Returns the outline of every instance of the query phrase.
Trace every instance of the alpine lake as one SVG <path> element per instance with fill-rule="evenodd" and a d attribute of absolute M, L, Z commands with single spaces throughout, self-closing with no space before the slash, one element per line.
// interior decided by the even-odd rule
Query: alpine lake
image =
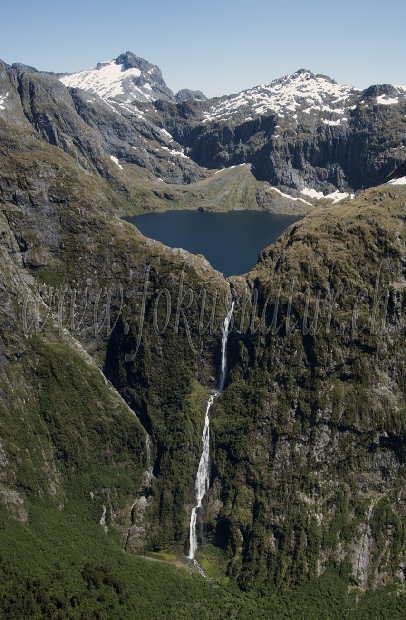
<path fill-rule="evenodd" d="M 169 247 L 182 248 L 194 254 L 202 254 L 212 266 L 226 277 L 247 273 L 255 266 L 260 252 L 273 243 L 289 226 L 303 218 L 296 215 L 281 215 L 258 211 L 239 211 L 219 212 L 179 210 L 151 213 L 123 218 L 138 228 L 143 235 L 158 241 Z"/>

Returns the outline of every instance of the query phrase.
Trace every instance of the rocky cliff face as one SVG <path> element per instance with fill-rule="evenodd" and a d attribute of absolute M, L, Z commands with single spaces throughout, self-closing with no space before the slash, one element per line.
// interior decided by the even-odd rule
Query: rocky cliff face
<path fill-rule="evenodd" d="M 232 344 L 230 382 L 218 405 L 213 426 L 215 450 L 212 488 L 207 510 L 213 541 L 227 541 L 231 570 L 244 588 L 257 587 L 258 581 L 293 584 L 321 573 L 330 561 L 341 567 L 361 587 L 378 587 L 404 578 L 404 443 L 405 385 L 404 381 L 405 285 L 405 219 L 406 191 L 400 186 L 376 188 L 332 208 L 316 211 L 288 229 L 278 242 L 263 252 L 256 268 L 244 280 L 234 279 L 238 300 Z M 244 305 L 244 284 L 250 305 L 250 313 Z"/>
<path fill-rule="evenodd" d="M 306 74 L 309 87 L 316 83 L 317 90 L 306 98 L 296 96 L 301 91 L 295 76 L 284 85 L 278 85 L 282 93 L 276 98 L 271 92 L 263 102 L 259 94 L 225 98 L 217 102 L 193 103 L 176 107 L 160 102 L 154 104 L 163 115 L 166 128 L 187 151 L 188 155 L 198 163 L 208 168 L 229 166 L 248 162 L 252 164 L 255 177 L 297 197 L 307 187 L 326 194 L 337 189 L 342 192 L 357 190 L 381 183 L 405 157 L 405 98 L 403 90 L 388 86 L 372 87 L 362 92 L 351 90 L 339 91 L 340 97 L 326 96 L 325 85 L 317 77 Z M 320 96 L 319 91 L 324 93 L 324 99 Z M 283 96 L 291 98 L 284 101 Z"/>
<path fill-rule="evenodd" d="M 139 186 L 146 181 L 154 187 L 164 183 L 162 177 L 179 185 L 207 177 L 207 172 L 200 168 L 184 154 L 181 148 L 163 128 L 147 118 L 143 110 L 135 107 L 130 108 L 116 101 L 112 104 L 97 96 L 75 89 L 68 91 L 57 78 L 39 72 L 29 73 L 7 67 L 1 63 L 1 94 L 0 115 L 6 121 L 21 124 L 28 130 L 27 120 L 37 134 L 51 145 L 61 148 L 76 159 L 79 165 L 89 173 L 101 176 L 112 189 L 134 206 L 138 201 L 139 193 L 143 194 L 145 205 L 150 202 L 155 207 L 154 192 Z M 131 166 L 124 170 L 120 161 Z M 149 193 L 149 201 L 145 200 Z"/>
<path fill-rule="evenodd" d="M 237 94 L 208 100 L 200 91 L 181 90 L 175 95 L 167 88 L 159 68 L 128 52 L 107 63 L 101 63 L 94 69 L 67 76 L 59 76 L 64 84 L 74 89 L 71 93 L 76 109 L 83 121 L 96 131 L 103 147 L 113 156 L 146 172 L 155 181 L 173 184 L 190 184 L 209 176 L 205 169 L 225 168 L 245 163 L 250 164 L 256 180 L 264 184 L 264 190 L 274 187 L 293 197 L 305 196 L 308 189 L 322 196 L 337 192 L 350 193 L 382 183 L 391 172 L 405 160 L 406 133 L 405 126 L 406 86 L 376 85 L 362 91 L 352 87 L 340 85 L 328 77 L 302 69 L 291 75 Z M 15 69 L 27 71 L 24 65 L 14 65 Z M 126 170 L 124 174 L 133 178 L 133 170 Z M 296 207 L 292 202 L 287 209 Z"/>
<path fill-rule="evenodd" d="M 180 283 L 186 290 L 227 289 L 226 283 L 205 260 L 144 238 L 134 227 L 119 220 L 116 214 L 125 212 L 126 200 L 99 174 L 91 158 L 94 135 L 74 112 L 70 97 L 64 86 L 59 100 L 56 79 L 41 75 L 38 81 L 12 73 L 18 87 L 14 88 L 6 72 L 2 73 L 9 103 L 0 120 L 2 152 L 0 195 L 3 222 L 2 245 L 5 258 L 1 270 L 4 310 L 2 316 L 3 412 L 7 413 L 6 435 L 2 436 L 2 447 L 10 469 L 6 497 L 14 498 L 19 479 L 24 490 L 21 505 L 28 512 L 31 497 L 23 467 L 31 467 L 38 472 L 47 466 L 59 482 L 58 501 L 63 504 L 68 493 L 73 493 L 80 481 L 68 479 L 67 472 L 77 468 L 90 472 L 104 461 L 104 453 L 123 462 L 122 474 L 131 468 L 131 485 L 101 479 L 95 486 L 88 482 L 81 501 L 92 504 L 91 492 L 102 508 L 102 499 L 108 513 L 104 525 L 116 524 L 124 533 L 123 546 L 132 521 L 131 505 L 146 492 L 146 432 L 151 434 L 151 452 L 158 475 L 150 502 L 148 541 L 156 545 L 183 538 L 188 498 L 192 492 L 198 437 L 195 433 L 202 399 L 196 379 L 205 384 L 213 372 L 212 356 L 219 337 L 205 337 L 206 347 L 198 357 L 189 349 L 186 317 L 179 311 L 179 334 L 157 337 L 154 320 L 164 326 L 163 304 L 156 310 L 149 298 L 160 288 L 169 291 L 173 304 L 172 333 L 176 314 Z M 19 460 L 13 452 L 14 419 L 20 412 L 27 425 L 47 424 L 51 430 L 46 449 L 47 464 Z M 79 443 L 74 456 L 72 446 L 75 422 L 60 415 L 66 408 L 85 418 L 80 422 L 82 440 L 94 442 L 92 455 Z M 187 319 L 197 326 L 200 311 L 196 294 Z M 73 119 L 70 133 L 75 138 L 69 143 L 63 122 L 56 124 L 57 109 L 63 121 Z M 28 399 L 42 421 L 27 419 L 24 413 Z M 118 451 L 106 437 L 121 437 L 130 433 Z M 14 398 L 11 388 L 19 380 L 22 396 Z M 139 350 L 132 363 L 126 363 L 124 355 Z M 58 130 L 52 141 L 46 128 L 53 124 Z M 44 486 L 40 485 L 32 492 L 49 495 Z M 99 440 L 90 439 L 100 423 Z M 107 166 L 118 167 L 103 155 Z M 29 399 L 30 391 L 37 390 L 38 396 Z M 143 286 L 148 288 L 143 308 Z M 95 360 L 110 382 L 99 373 Z M 119 397 L 118 388 L 132 409 Z M 220 306 L 213 316 L 219 322 Z M 188 404 L 192 397 L 196 402 L 190 410 Z M 79 156 L 88 156 L 81 166 Z M 44 102 L 43 115 L 38 102 Z M 35 96 L 24 99 L 29 91 Z M 156 395 L 151 399 L 151 386 Z M 176 434 L 176 450 L 172 445 Z M 135 450 L 131 457 L 126 450 Z M 43 120 L 46 112 L 49 124 Z"/>
<path fill-rule="evenodd" d="M 198 90 L 199 91 L 193 91 L 189 89 L 182 89 L 176 93 L 175 98 L 177 103 L 180 103 L 184 101 L 196 100 L 200 100 L 202 101 L 207 100 L 207 98 L 202 91 Z"/>
<path fill-rule="evenodd" d="M 122 546 L 129 550 L 186 547 L 208 390 L 215 385 L 220 353 L 221 329 L 231 283 L 236 301 L 234 329 L 229 339 L 229 378 L 213 410 L 211 429 L 211 487 L 204 505 L 204 539 L 225 550 L 228 574 L 244 589 L 288 586 L 316 578 L 332 562 L 353 584 L 368 588 L 404 581 L 405 421 L 405 243 L 406 191 L 403 185 L 384 184 L 328 207 L 319 205 L 301 222 L 288 229 L 276 244 L 264 250 L 254 271 L 228 282 L 203 259 L 147 239 L 117 216 L 128 213 L 135 184 L 124 168 L 132 150 L 138 154 L 137 167 L 150 156 L 151 171 L 160 164 L 157 150 L 174 138 L 209 157 L 256 155 L 273 145 L 280 118 L 274 112 L 231 125 L 204 124 L 205 101 L 158 102 L 148 118 L 149 104 L 138 103 L 125 112 L 121 102 L 112 103 L 76 89 L 68 90 L 53 77 L 0 66 L 0 247 L 1 389 L 0 486 L 2 501 L 11 517 L 26 521 L 35 502 L 48 500 L 62 511 L 74 500 L 80 518 L 122 532 Z M 278 161 L 286 189 L 317 176 L 320 190 L 329 179 L 322 161 L 340 161 L 340 170 L 369 148 L 377 155 L 350 174 L 383 174 L 386 153 L 403 134 L 402 103 L 379 103 L 378 97 L 395 98 L 395 92 L 386 89 L 372 92 L 370 103 L 357 103 L 345 128 L 314 120 L 316 129 L 301 140 L 286 127 Z M 228 193 L 224 178 L 253 178 L 248 165 L 213 175 L 213 193 Z M 282 167 L 291 144 L 309 159 L 308 169 Z M 197 175 L 203 171 L 191 159 L 190 170 Z M 149 193 L 144 187 L 137 199 L 148 201 Z"/>

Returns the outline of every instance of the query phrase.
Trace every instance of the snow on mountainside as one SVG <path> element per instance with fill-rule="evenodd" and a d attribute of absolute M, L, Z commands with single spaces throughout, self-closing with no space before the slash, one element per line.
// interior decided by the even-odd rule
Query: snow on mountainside
<path fill-rule="evenodd" d="M 94 69 L 86 70 L 76 73 L 66 75 L 59 78 L 66 86 L 82 89 L 96 94 L 105 99 L 116 98 L 124 102 L 130 102 L 134 100 L 149 101 L 160 99 L 175 101 L 175 97 L 171 90 L 165 84 L 160 69 L 156 66 L 130 52 L 126 52 L 113 60 L 99 63 Z"/>
<path fill-rule="evenodd" d="M 113 97 L 124 93 L 124 87 L 125 81 L 132 81 L 131 77 L 140 77 L 141 71 L 135 68 L 130 69 L 124 74 L 122 65 L 117 65 L 115 61 L 105 62 L 99 63 L 95 69 L 84 71 L 61 78 L 61 81 L 67 86 L 76 87 L 93 92 L 102 97 Z"/>
<path fill-rule="evenodd" d="M 99 63 L 95 68 L 67 75 L 61 75 L 59 79 L 67 86 L 81 89 L 98 95 L 105 100 L 111 100 L 124 105 L 136 100 L 145 102 L 163 99 L 174 103 L 193 99 L 207 102 L 207 106 L 203 114 L 203 122 L 216 120 L 228 121 L 236 114 L 248 121 L 254 116 L 273 112 L 282 117 L 304 112 L 318 115 L 323 124 L 335 126 L 346 123 L 349 113 L 360 102 L 361 96 L 376 97 L 376 104 L 387 105 L 397 104 L 406 98 L 406 87 L 385 85 L 370 88 L 364 91 L 353 87 L 338 84 L 327 76 L 319 74 L 315 75 L 308 70 L 302 69 L 290 75 L 277 79 L 266 85 L 257 86 L 239 93 L 209 100 L 199 91 L 180 90 L 176 95 L 165 85 L 160 68 L 130 52 L 126 52 L 114 60 Z"/>
<path fill-rule="evenodd" d="M 355 97 L 360 95 L 362 91 L 350 86 L 339 85 L 328 77 L 320 74 L 316 75 L 305 69 L 301 69 L 295 73 L 273 81 L 269 84 L 255 87 L 237 94 L 215 100 L 204 116 L 204 121 L 219 120 L 228 120 L 236 113 L 247 107 L 247 121 L 252 114 L 264 114 L 272 111 L 281 116 L 302 111 L 309 113 L 313 110 L 334 117 L 324 119 L 324 124 L 337 125 L 347 120 L 345 113 L 351 106 Z M 381 95 L 376 103 L 387 104 L 399 103 L 399 97 L 389 97 Z M 395 87 L 400 97 L 406 96 L 406 87 Z"/>
<path fill-rule="evenodd" d="M 80 118 L 101 136 L 110 162 L 125 175 L 125 164 L 137 166 L 135 174 L 147 172 L 150 180 L 175 184 L 190 184 L 210 176 L 210 170 L 228 168 L 238 165 L 250 165 L 255 182 L 266 183 L 280 191 L 286 209 L 299 199 L 304 203 L 327 198 L 334 202 L 348 197 L 359 189 L 383 183 L 406 158 L 406 142 L 404 130 L 406 107 L 406 87 L 383 84 L 373 85 L 363 90 L 339 84 L 326 76 L 303 69 L 269 83 L 234 94 L 207 100 L 200 91 L 181 90 L 176 95 L 166 86 L 159 68 L 127 51 L 114 60 L 97 64 L 97 68 L 68 75 L 54 73 L 67 87 L 72 87 L 71 99 Z M 260 187 L 254 199 L 264 209 L 281 208 L 270 188 Z M 24 82 L 26 74 L 35 73 L 35 83 L 50 79 L 31 67 L 16 65 L 5 70 L 15 73 L 14 79 Z M 9 115 L 10 101 L 7 88 L 0 91 L 0 116 Z M 167 200 L 168 194 L 157 192 L 154 196 Z M 47 137 L 50 129 L 47 125 L 42 130 Z M 31 106 L 25 111 L 28 116 L 33 114 Z M 35 122 L 39 125 L 42 119 L 35 117 Z"/>

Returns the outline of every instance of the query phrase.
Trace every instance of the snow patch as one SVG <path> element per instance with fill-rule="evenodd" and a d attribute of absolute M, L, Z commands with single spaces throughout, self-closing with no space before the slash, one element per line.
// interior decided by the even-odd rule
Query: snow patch
<path fill-rule="evenodd" d="M 351 196 L 351 199 L 354 198 L 354 194 L 349 195 L 351 194 L 345 192 L 341 192 L 337 189 L 336 191 L 332 193 L 325 196 L 323 197 L 333 200 L 333 204 L 350 196 Z"/>
<path fill-rule="evenodd" d="M 307 188 L 303 188 L 305 189 L 301 190 L 302 194 L 308 195 L 310 197 L 319 199 L 324 198 L 332 200 L 333 204 L 348 197 L 354 198 L 354 194 L 350 194 L 346 192 L 341 192 L 338 190 L 326 195 L 323 194 L 323 192 L 319 192 L 313 189 Z"/>
<path fill-rule="evenodd" d="M 269 112 L 274 112 L 282 116 L 290 112 L 296 113 L 303 110 L 304 106 L 322 112 L 344 114 L 346 105 L 350 95 L 361 92 L 353 87 L 336 84 L 320 76 L 316 76 L 307 71 L 295 73 L 274 81 L 269 84 L 256 87 L 228 97 L 213 104 L 204 116 L 204 122 L 221 119 L 226 120 L 244 106 L 249 106 L 256 114 L 263 114 Z"/>
<path fill-rule="evenodd" d="M 338 126 L 343 122 L 347 121 L 348 119 L 345 117 L 336 120 L 322 119 L 323 123 L 332 126 Z"/>
<path fill-rule="evenodd" d="M 124 65 L 119 65 L 113 60 L 106 63 L 99 63 L 99 68 L 83 71 L 59 78 L 67 86 L 95 92 L 103 97 L 112 97 L 124 93 L 122 85 L 123 75 L 128 76 L 138 77 L 141 73 L 140 69 L 132 68 L 125 71 Z"/>
<path fill-rule="evenodd" d="M 173 141 L 173 137 L 172 136 L 169 132 L 162 128 L 161 127 L 160 132 L 162 136 L 170 141 Z"/>
<path fill-rule="evenodd" d="M 326 119 L 322 119 L 323 123 L 332 126 L 336 126 L 340 125 L 340 119 L 336 120 L 335 121 Z"/>
<path fill-rule="evenodd" d="M 135 98 L 143 100 L 150 100 L 154 99 L 152 85 L 147 82 L 140 88 L 134 84 L 134 78 L 141 76 L 141 70 L 137 68 L 131 68 L 125 69 L 125 64 L 116 64 L 115 60 L 103 63 L 99 63 L 96 68 L 79 72 L 61 77 L 60 80 L 65 86 L 75 88 L 80 88 L 87 91 L 96 93 L 105 100 L 120 95 L 125 95 L 129 102 Z"/>
<path fill-rule="evenodd" d="M 182 157 L 188 159 L 190 158 L 181 151 L 172 150 L 165 146 L 161 146 L 161 149 L 163 149 L 167 151 L 172 155 L 178 157 Z"/>
<path fill-rule="evenodd" d="M 138 110 L 135 106 L 133 106 L 129 103 L 118 102 L 114 102 L 116 106 L 117 105 L 122 109 L 128 112 L 132 115 L 137 117 L 138 118 L 142 118 L 145 116 L 143 111 L 142 110 Z"/>
<path fill-rule="evenodd" d="M 279 189 L 275 187 L 271 187 L 270 189 L 271 189 L 279 194 L 285 198 L 286 198 L 293 201 L 299 201 L 304 203 L 310 206 L 314 206 L 312 204 L 301 198 L 293 197 L 280 191 Z"/>
<path fill-rule="evenodd" d="M 104 102 L 107 106 L 113 110 L 113 112 L 121 116 L 120 112 L 112 105 L 106 100 L 104 100 Z"/>
<path fill-rule="evenodd" d="M 113 156 L 110 156 L 110 159 L 121 169 L 123 169 L 122 165 L 120 165 L 117 158 Z"/>
<path fill-rule="evenodd" d="M 392 105 L 397 104 L 399 103 L 399 99 L 398 97 L 394 98 L 390 98 L 386 96 L 388 95 L 382 95 L 377 97 L 377 102 L 378 104 L 387 105 Z"/>
<path fill-rule="evenodd" d="M 0 110 L 5 110 L 5 105 L 4 105 L 6 98 L 7 100 L 8 94 L 8 93 L 4 94 L 6 95 L 0 96 Z"/>
<path fill-rule="evenodd" d="M 389 184 L 394 185 L 406 185 L 406 176 L 404 177 L 403 177 L 391 180 L 390 182 L 389 180 Z"/>
<path fill-rule="evenodd" d="M 306 187 L 300 191 L 302 192 L 301 193 L 306 195 L 312 198 L 320 198 L 324 197 L 324 196 L 323 192 L 319 192 L 313 189 L 311 189 Z"/>

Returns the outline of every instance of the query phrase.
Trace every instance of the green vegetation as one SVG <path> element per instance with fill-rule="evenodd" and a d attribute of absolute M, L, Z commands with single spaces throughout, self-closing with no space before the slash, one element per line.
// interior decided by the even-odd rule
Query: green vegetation
<path fill-rule="evenodd" d="M 16 78 L 20 88 L 15 108 L 0 124 L 1 149 L 0 344 L 0 610 L 5 618 L 270 618 L 394 618 L 406 615 L 402 581 L 406 557 L 404 444 L 406 419 L 404 257 L 406 188 L 394 186 L 377 187 L 331 207 L 320 205 L 262 253 L 254 271 L 232 280 L 238 299 L 235 310 L 236 326 L 228 344 L 229 377 L 211 412 L 211 488 L 205 498 L 203 544 L 197 555 L 213 582 L 207 582 L 185 565 L 181 556 L 188 543 L 190 510 L 194 500 L 194 483 L 201 450 L 201 433 L 209 388 L 216 384 L 221 331 L 199 333 L 199 317 L 210 322 L 210 304 L 201 312 L 204 289 L 208 299 L 229 292 L 229 284 L 200 259 L 147 239 L 117 217 L 125 212 L 194 204 L 208 208 L 255 207 L 261 186 L 246 165 L 198 178 L 187 187 L 141 183 L 140 168 L 130 170 L 126 179 L 101 150 L 91 130 L 76 117 L 67 92 L 48 77 Z M 276 121 L 269 117 L 237 147 L 242 158 L 262 149 Z M 210 125 L 218 138 L 218 163 L 229 162 L 227 125 Z M 374 121 L 373 108 L 359 111 L 363 142 Z M 258 291 L 258 313 L 251 319 L 254 302 L 248 298 L 245 318 L 241 294 Z M 43 109 L 61 149 L 46 142 Z M 303 130 L 296 153 L 305 147 L 317 154 L 321 143 L 309 142 Z M 166 307 L 154 302 L 166 290 L 171 298 L 166 330 Z M 224 317 L 223 298 L 213 312 L 214 328 Z M 267 299 L 263 326 L 281 325 L 280 332 L 262 329 L 261 313 Z M 36 322 L 34 296 L 42 293 Z M 22 326 L 26 303 L 30 328 Z M 274 291 L 283 290 L 277 309 Z M 147 463 L 147 432 L 152 462 Z M 401 131 L 397 109 L 392 119 Z M 320 141 L 331 135 L 327 126 Z M 0 78 L 10 81 L 1 67 Z M 73 131 L 79 141 L 67 139 Z M 390 105 L 382 113 L 391 116 Z"/>
<path fill-rule="evenodd" d="M 214 171 L 205 178 L 185 185 L 158 182 L 154 179 L 141 188 L 139 184 L 140 174 L 146 175 L 144 171 L 139 171 L 135 165 L 126 165 L 125 170 L 132 183 L 132 196 L 128 203 L 128 209 L 131 215 L 137 215 L 151 210 L 202 209 L 209 211 L 223 211 L 244 209 L 255 210 L 266 205 L 265 209 L 278 212 L 280 203 L 287 204 L 288 213 L 305 213 L 310 209 L 303 203 L 299 203 L 298 211 L 288 200 L 283 200 L 277 192 L 268 191 L 269 185 L 254 178 L 250 164 Z"/>
<path fill-rule="evenodd" d="M 365 593 L 355 590 L 348 591 L 347 583 L 331 569 L 315 582 L 284 592 L 241 593 L 235 587 L 224 584 L 217 588 L 197 575 L 189 576 L 188 572 L 169 562 L 155 561 L 123 553 L 114 534 L 105 535 L 99 525 L 91 524 L 80 517 L 76 505 L 63 512 L 40 501 L 31 506 L 28 524 L 22 524 L 3 515 L 0 543 L 3 550 L 0 559 L 0 613 L 6 619 L 37 618 L 108 619 L 207 618 L 271 618 L 277 620 L 285 618 L 344 619 L 403 618 L 406 610 L 406 595 L 395 590 Z M 210 547 L 204 552 L 221 563 L 221 553 Z"/>

